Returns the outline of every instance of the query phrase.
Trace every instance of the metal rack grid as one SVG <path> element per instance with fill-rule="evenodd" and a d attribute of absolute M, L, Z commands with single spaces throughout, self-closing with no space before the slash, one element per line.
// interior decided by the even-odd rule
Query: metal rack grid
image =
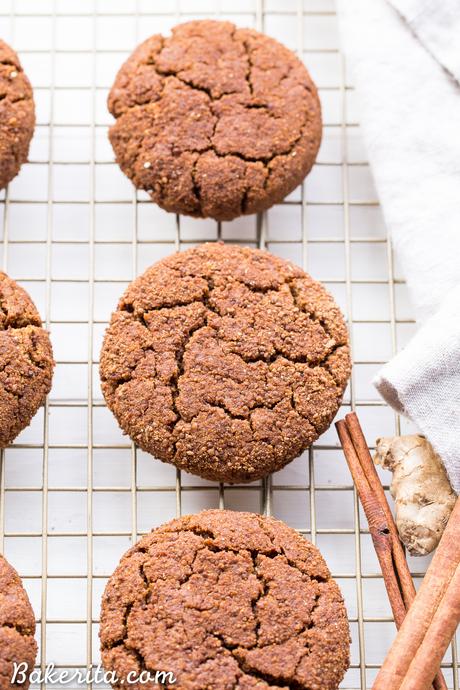
<path fill-rule="evenodd" d="M 3 267 L 32 294 L 52 335 L 57 363 L 53 389 L 44 410 L 1 457 L 0 506 L 0 546 L 22 575 L 37 614 L 38 666 L 54 661 L 59 668 L 84 668 L 98 662 L 98 603 L 107 577 L 126 548 L 149 528 L 178 514 L 213 506 L 258 510 L 286 520 L 320 546 L 345 595 L 352 631 L 352 664 L 341 688 L 369 688 L 395 632 L 366 524 L 332 428 L 310 451 L 268 480 L 245 486 L 220 486 L 184 474 L 149 458 L 123 438 L 104 405 L 96 382 L 99 340 L 117 298 L 129 280 L 157 258 L 207 238 L 256 245 L 297 261 L 327 285 L 347 313 L 354 352 L 354 371 L 341 413 L 357 408 L 369 439 L 410 428 L 387 409 L 368 385 L 372 372 L 402 344 L 412 329 L 411 312 L 381 219 L 354 113 L 353 90 L 338 43 L 334 0 L 30 0 L 0 0 L 1 35 L 17 49 L 33 83 L 38 107 L 38 122 L 30 160 L 3 196 Z M 222 225 L 161 214 L 142 193 L 135 193 L 115 166 L 106 139 L 105 95 L 118 67 L 139 40 L 156 31 L 163 32 L 181 20 L 208 16 L 228 18 L 271 34 L 288 44 L 304 59 L 320 89 L 325 121 L 323 146 L 316 166 L 301 188 L 265 215 Z M 449 686 L 458 689 L 457 651 L 455 645 L 444 662 Z M 421 578 L 426 560 L 410 561 L 416 577 Z"/>

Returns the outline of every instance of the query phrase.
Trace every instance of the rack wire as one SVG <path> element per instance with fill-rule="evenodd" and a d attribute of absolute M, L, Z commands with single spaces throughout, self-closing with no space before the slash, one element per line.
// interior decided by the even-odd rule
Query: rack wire
<path fill-rule="evenodd" d="M 101 335 L 119 296 L 130 279 L 159 257 L 207 239 L 219 239 L 262 247 L 297 262 L 326 284 L 347 313 L 354 354 L 354 371 L 340 414 L 357 409 L 371 444 L 378 435 L 408 430 L 411 426 L 391 413 L 368 384 L 373 372 L 402 345 L 413 329 L 412 314 L 381 217 L 355 115 L 354 92 L 338 42 L 335 9 L 333 0 L 63 0 L 0 0 L 0 34 L 16 48 L 33 83 L 39 118 L 29 162 L 2 197 L 3 267 L 32 294 L 52 335 L 57 363 L 53 389 L 44 409 L 0 459 L 0 547 L 22 575 L 37 615 L 38 668 L 54 661 L 58 669 L 86 669 L 99 662 L 97 634 L 100 598 L 106 581 L 124 551 L 147 530 L 179 514 L 214 507 L 259 511 L 283 519 L 320 546 L 346 598 L 353 638 L 351 667 L 340 687 L 356 690 L 370 687 L 395 632 L 368 530 L 332 428 L 307 453 L 268 480 L 249 485 L 223 486 L 192 477 L 148 457 L 123 437 L 103 402 L 98 383 L 97 366 Z M 135 193 L 116 166 L 105 136 L 109 120 L 103 101 L 119 65 L 140 40 L 184 20 L 218 16 L 274 35 L 299 53 L 318 84 L 324 112 L 324 140 L 316 166 L 302 187 L 265 214 L 228 223 L 192 220 L 160 212 L 143 193 Z M 444 663 L 449 686 L 458 689 L 457 648 L 454 644 Z M 410 560 L 417 580 L 423 575 L 427 559 Z"/>

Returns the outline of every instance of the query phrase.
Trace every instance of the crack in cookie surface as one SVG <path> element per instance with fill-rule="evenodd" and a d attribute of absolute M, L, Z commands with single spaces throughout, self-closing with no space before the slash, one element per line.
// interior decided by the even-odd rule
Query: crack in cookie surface
<path fill-rule="evenodd" d="M 301 182 L 314 163 L 321 139 L 321 113 L 316 89 L 303 65 L 292 52 L 274 40 L 250 29 L 240 29 L 228 22 L 198 21 L 180 25 L 174 29 L 172 37 L 153 36 L 138 47 L 119 72 L 109 95 L 109 109 L 116 119 L 109 134 L 118 162 L 135 186 L 146 190 L 159 205 L 170 211 L 225 220 L 229 220 L 243 213 L 255 213 L 267 208 L 287 195 Z"/>
<path fill-rule="evenodd" d="M 275 520 L 251 514 L 226 511 L 206 511 L 197 515 L 174 520 L 146 536 L 124 556 L 106 588 L 102 603 L 100 636 L 103 662 L 107 670 L 114 670 L 123 678 L 135 666 L 136 670 L 169 670 L 176 675 L 178 690 L 198 690 L 204 686 L 219 690 L 230 687 L 250 689 L 254 678 L 259 683 L 256 688 L 302 690 L 336 690 L 348 663 L 349 634 L 346 613 L 341 595 L 318 550 L 289 527 Z"/>
<path fill-rule="evenodd" d="M 309 446 L 329 425 L 339 407 L 350 369 L 347 329 L 337 305 L 321 285 L 291 264 L 261 251 L 219 244 L 209 244 L 163 259 L 132 283 L 121 300 L 105 336 L 100 366 L 103 394 L 123 429 L 148 453 L 207 478 L 230 482 L 254 480 L 282 467 Z"/>

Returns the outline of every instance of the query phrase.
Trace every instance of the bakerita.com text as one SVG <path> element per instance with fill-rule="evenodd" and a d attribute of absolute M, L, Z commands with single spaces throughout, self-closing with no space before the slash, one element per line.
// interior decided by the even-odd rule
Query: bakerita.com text
<path fill-rule="evenodd" d="M 15 662 L 10 685 L 21 685 L 27 682 L 34 684 L 65 685 L 73 684 L 78 685 L 98 684 L 113 685 L 124 685 L 128 687 L 131 685 L 152 683 L 163 687 L 176 684 L 176 678 L 172 672 L 160 671 L 130 671 L 124 679 L 119 679 L 115 671 L 106 671 L 99 665 L 84 670 L 80 669 L 70 670 L 57 670 L 55 664 L 50 663 L 43 669 L 36 669 L 28 673 L 28 664 Z"/>

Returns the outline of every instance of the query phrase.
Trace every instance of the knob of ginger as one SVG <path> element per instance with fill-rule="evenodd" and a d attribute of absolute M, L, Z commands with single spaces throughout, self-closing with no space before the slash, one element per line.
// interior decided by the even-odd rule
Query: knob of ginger
<path fill-rule="evenodd" d="M 423 436 L 417 435 L 402 436 L 382 438 L 377 439 L 374 461 L 393 473 L 390 492 L 395 501 L 395 520 L 401 540 L 411 555 L 420 556 L 426 555 L 435 549 L 440 539 L 456 500 L 456 495 L 450 485 L 443 463 L 430 444 Z"/>

